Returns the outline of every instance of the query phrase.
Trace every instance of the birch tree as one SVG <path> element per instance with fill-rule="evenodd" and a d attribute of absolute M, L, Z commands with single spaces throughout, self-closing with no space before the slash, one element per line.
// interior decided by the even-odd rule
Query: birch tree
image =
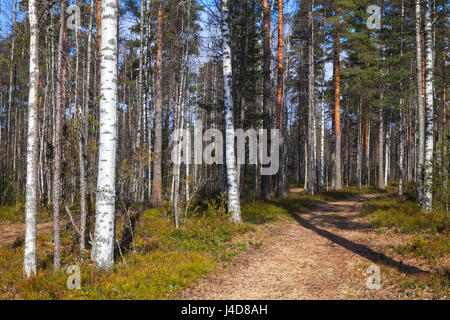
<path fill-rule="evenodd" d="M 30 60 L 29 69 L 30 79 L 28 111 L 27 148 L 27 161 L 26 192 L 25 215 L 25 238 L 24 255 L 23 270 L 26 277 L 30 277 L 32 274 L 36 275 L 36 237 L 37 227 L 36 223 L 37 209 L 37 179 L 38 175 L 37 168 L 37 159 L 39 150 L 38 141 L 38 111 L 37 113 L 39 77 L 40 72 L 39 67 L 39 37 L 38 14 L 36 0 L 29 0 L 28 4 L 29 10 L 30 32 Z"/>
<path fill-rule="evenodd" d="M 118 30 L 117 26 L 118 8 L 116 0 L 102 0 L 101 17 L 101 79 L 100 116 L 99 159 L 96 202 L 96 209 L 94 243 L 91 257 L 97 268 L 105 270 L 112 269 L 114 262 L 114 228 L 115 194 L 116 158 L 117 136 L 117 117 L 116 113 L 117 103 L 117 50 Z"/>
<path fill-rule="evenodd" d="M 423 194 L 422 208 L 426 210 L 432 210 L 432 194 L 433 172 L 433 151 L 434 145 L 433 122 L 433 110 L 434 106 L 433 87 L 433 54 L 434 48 L 433 48 L 432 19 L 432 0 L 425 0 L 424 15 L 425 61 L 425 144 L 424 167 Z"/>
<path fill-rule="evenodd" d="M 235 223 L 241 223 L 240 194 L 239 196 L 238 178 L 236 166 L 235 147 L 234 137 L 233 108 L 232 85 L 232 60 L 230 43 L 231 39 L 230 24 L 229 5 L 228 0 L 222 0 L 222 24 L 221 28 L 222 36 L 222 47 L 224 96 L 225 118 L 225 132 L 226 148 L 225 152 L 226 158 L 226 169 L 228 189 L 227 191 L 228 205 L 229 221 Z"/>

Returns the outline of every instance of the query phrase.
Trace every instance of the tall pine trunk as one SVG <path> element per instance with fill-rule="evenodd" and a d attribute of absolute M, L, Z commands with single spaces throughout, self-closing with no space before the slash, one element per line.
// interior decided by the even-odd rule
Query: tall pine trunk
<path fill-rule="evenodd" d="M 342 176 L 341 153 L 341 138 L 340 115 L 340 45 L 340 37 L 339 22 L 337 22 L 335 28 L 336 28 L 335 32 L 333 54 L 333 71 L 334 93 L 334 120 L 335 138 L 334 181 L 334 189 L 338 190 L 342 188 Z M 336 14 L 337 19 L 340 19 L 339 12 L 336 8 L 335 16 Z"/>
<path fill-rule="evenodd" d="M 310 194 L 314 196 L 315 190 L 315 170 L 312 168 L 315 168 L 314 132 L 315 120 L 315 113 L 314 82 L 315 81 L 314 74 L 314 37 L 313 14 L 314 0 L 310 0 L 308 4 L 307 23 L 308 33 L 307 37 L 308 63 L 308 133 L 308 143 L 309 147 L 308 158 L 308 167 L 311 168 L 308 173 L 308 189 Z"/>
<path fill-rule="evenodd" d="M 277 118 L 277 128 L 279 132 L 280 164 L 279 169 L 277 174 L 276 197 L 281 198 L 285 198 L 286 194 L 286 177 L 285 172 L 284 149 L 284 134 L 283 125 L 284 119 L 283 96 L 283 70 L 284 72 L 283 60 L 283 0 L 278 0 L 278 35 L 277 58 L 277 98 L 276 102 Z"/>
<path fill-rule="evenodd" d="M 404 105 L 403 90 L 403 81 L 400 84 L 400 92 L 401 98 L 400 96 L 399 119 L 399 162 L 398 166 L 399 170 L 398 193 L 399 196 L 402 196 L 403 192 L 403 160 L 404 156 L 403 129 L 403 109 Z M 401 26 L 401 35 L 400 54 L 400 58 L 402 61 L 403 53 L 403 32 L 404 24 L 403 26 L 404 12 L 404 3 L 402 0 L 401 7 L 401 15 L 402 19 Z"/>
<path fill-rule="evenodd" d="M 263 0 L 263 27 L 264 31 L 263 50 L 263 111 L 264 115 L 263 122 L 263 129 L 270 130 L 271 108 L 271 83 L 270 79 L 271 67 L 271 57 L 270 40 L 271 30 L 270 26 L 271 14 L 269 0 Z M 261 175 L 261 197 L 266 200 L 270 199 L 271 193 L 271 175 Z M 270 153 L 271 147 L 270 135 L 267 134 L 268 139 L 267 144 L 267 149 Z"/>

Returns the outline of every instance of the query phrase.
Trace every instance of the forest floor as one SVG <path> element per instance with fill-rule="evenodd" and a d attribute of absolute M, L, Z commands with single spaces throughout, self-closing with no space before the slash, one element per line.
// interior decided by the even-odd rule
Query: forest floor
<path fill-rule="evenodd" d="M 393 193 L 367 188 L 361 191 L 353 187 L 340 191 L 329 191 L 312 197 L 302 188 L 293 188 L 286 200 L 246 202 L 242 206 L 243 224 L 235 225 L 228 223 L 225 198 L 220 197 L 197 204 L 183 219 L 180 229 L 174 229 L 171 215 L 161 209 L 146 210 L 137 216 L 133 243 L 121 244 L 128 226 L 118 216 L 116 235 L 123 251 L 117 251 L 115 269 L 109 273 L 98 272 L 86 257 L 80 258 L 77 241 L 69 227 L 62 227 L 61 243 L 64 268 L 55 273 L 52 266 L 53 252 L 51 216 L 43 208 L 39 214 L 37 250 L 38 274 L 30 279 L 24 279 L 22 273 L 24 218 L 23 208 L 0 208 L 0 299 L 450 299 L 450 238 L 448 218 L 423 214 L 413 199 L 400 198 Z M 72 264 L 80 265 L 82 290 L 67 290 L 65 267 Z M 380 268 L 381 286 L 380 290 L 367 288 L 368 268 L 373 265 Z"/>
<path fill-rule="evenodd" d="M 361 212 L 364 203 L 380 195 L 374 194 L 363 194 L 348 199 L 321 203 L 301 212 L 290 212 L 295 219 L 286 222 L 264 238 L 260 249 L 242 253 L 233 264 L 223 264 L 217 271 L 194 287 L 185 290 L 176 298 L 181 299 L 389 299 L 428 298 L 449 299 L 448 280 L 436 271 L 436 261 L 427 261 L 413 257 L 396 254 L 395 249 L 397 245 L 409 243 L 415 235 L 373 229 Z M 380 267 L 381 289 L 367 289 L 366 282 L 370 275 L 366 270 L 371 264 Z M 446 254 L 437 263 L 448 267 L 450 255 Z"/>

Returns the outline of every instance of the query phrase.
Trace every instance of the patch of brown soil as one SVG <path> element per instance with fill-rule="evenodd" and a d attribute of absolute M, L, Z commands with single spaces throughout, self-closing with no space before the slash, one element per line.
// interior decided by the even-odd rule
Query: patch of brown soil
<path fill-rule="evenodd" d="M 9 224 L 0 226 L 0 246 L 11 244 L 18 240 L 23 239 L 25 230 L 25 224 L 21 223 L 16 224 Z M 38 235 L 51 232 L 53 227 L 53 221 L 45 222 L 37 224 L 37 231 Z"/>

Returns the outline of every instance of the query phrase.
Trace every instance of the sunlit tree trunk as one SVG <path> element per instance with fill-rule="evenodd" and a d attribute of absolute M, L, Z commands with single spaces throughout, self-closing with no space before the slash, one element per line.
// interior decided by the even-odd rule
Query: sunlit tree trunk
<path fill-rule="evenodd" d="M 270 130 L 271 108 L 271 85 L 270 81 L 271 63 L 270 34 L 271 36 L 270 24 L 271 14 L 269 0 L 263 0 L 263 28 L 264 32 L 263 47 L 263 111 L 264 115 L 263 122 L 263 129 Z M 271 177 L 268 175 L 261 175 L 261 197 L 266 200 L 270 199 L 271 193 Z M 270 135 L 268 135 L 267 147 L 268 153 L 271 149 Z"/>
<path fill-rule="evenodd" d="M 361 91 L 360 93 L 360 98 L 358 112 L 358 125 L 357 146 L 357 179 L 358 189 L 361 190 L 362 186 L 362 133 L 362 115 L 361 111 L 362 107 L 362 101 L 363 99 Z"/>
<path fill-rule="evenodd" d="M 80 179 L 80 217 L 81 221 L 80 226 L 80 251 L 85 252 L 86 234 L 87 205 L 86 201 L 87 193 L 86 168 L 85 168 L 87 156 L 85 153 L 87 149 L 87 144 L 89 136 L 88 127 L 89 101 L 90 77 L 91 51 L 93 16 L 93 2 L 91 0 L 89 18 L 89 27 L 87 43 L 87 63 L 85 67 L 86 80 L 85 85 L 85 93 L 83 110 L 80 106 L 80 113 L 81 124 L 82 124 L 78 130 L 79 140 L 79 149 Z"/>
<path fill-rule="evenodd" d="M 421 25 L 421 7 L 420 0 L 416 0 L 415 5 L 415 19 L 416 41 L 416 66 L 417 88 L 417 102 L 418 124 L 418 135 L 417 158 L 417 166 L 418 172 L 416 173 L 417 187 L 418 192 L 419 202 L 422 202 L 423 192 L 422 188 L 423 182 L 424 149 L 425 137 L 425 120 L 423 103 L 422 82 L 423 81 L 422 76 L 423 72 L 421 63 L 422 59 Z"/>
<path fill-rule="evenodd" d="M 101 86 L 100 109 L 100 136 L 97 189 L 96 202 L 96 212 L 94 242 L 91 257 L 98 269 L 111 270 L 114 264 L 114 228 L 115 194 L 116 158 L 117 138 L 117 112 L 116 112 L 118 100 L 117 91 L 117 54 L 118 36 L 117 21 L 118 9 L 116 0 L 102 0 L 102 26 L 101 49 L 102 54 L 101 61 Z"/>
<path fill-rule="evenodd" d="M 54 169 L 53 174 L 53 203 L 54 233 L 53 237 L 54 245 L 54 268 L 55 270 L 59 268 L 61 263 L 60 252 L 60 216 L 61 180 L 62 145 L 61 144 L 63 119 L 66 106 L 65 82 L 66 78 L 65 55 L 65 43 L 66 39 L 65 26 L 65 0 L 60 1 L 60 25 L 58 45 L 57 63 L 58 65 L 57 77 L 55 121 L 55 131 L 54 160 L 53 165 Z"/>
<path fill-rule="evenodd" d="M 148 145 L 148 174 L 147 178 L 148 190 L 148 199 L 150 202 L 152 191 L 152 170 L 151 166 L 152 162 L 152 107 L 151 109 L 152 95 L 153 81 L 150 81 L 151 76 L 150 69 L 150 63 L 151 59 L 149 47 L 149 40 L 151 35 L 150 20 L 149 14 L 150 16 L 151 0 L 146 0 L 146 4 L 147 22 L 146 26 L 145 47 L 145 65 L 144 63 L 145 71 L 146 89 L 145 98 L 146 96 L 145 103 L 147 109 L 146 113 L 148 117 L 147 121 L 148 139 L 147 137 Z"/>
<path fill-rule="evenodd" d="M 336 21 L 334 38 L 333 55 L 333 72 L 334 94 L 334 121 L 335 137 L 334 182 L 334 189 L 338 190 L 342 188 L 342 176 L 341 153 L 341 138 L 340 115 L 340 51 L 341 47 L 340 38 L 341 35 L 340 30 L 340 23 Z M 338 8 L 336 8 L 335 15 L 339 21 L 340 19 L 340 14 Z"/>
<path fill-rule="evenodd" d="M 155 138 L 154 147 L 155 157 L 153 171 L 152 191 L 151 202 L 156 206 L 160 206 L 162 203 L 162 83 L 161 85 L 162 77 L 162 36 L 163 18 L 162 9 L 163 5 L 162 0 L 158 0 L 158 9 L 156 33 L 156 54 L 155 65 L 156 71 L 155 94 Z"/>
<path fill-rule="evenodd" d="M 239 194 L 238 179 L 236 167 L 235 146 L 234 139 L 233 108 L 232 85 L 232 63 L 230 43 L 231 39 L 230 24 L 229 5 L 228 0 L 222 0 L 222 24 L 221 28 L 222 34 L 222 47 L 224 86 L 225 125 L 226 149 L 226 171 L 228 186 L 227 196 L 228 198 L 228 210 L 230 222 L 237 223 L 241 222 L 240 196 Z"/>
<path fill-rule="evenodd" d="M 446 46 L 445 42 L 446 40 L 444 37 L 443 42 L 444 42 L 443 49 L 442 67 L 443 87 L 443 107 L 442 130 L 443 144 L 442 158 L 447 160 L 447 147 L 449 142 L 447 135 L 447 120 L 446 97 L 446 88 L 447 84 L 446 75 Z M 448 214 L 448 209 L 449 205 L 448 198 L 449 193 L 448 186 L 448 166 L 444 166 L 444 171 L 443 188 L 446 192 L 447 196 L 446 205 L 447 216 Z"/>
<path fill-rule="evenodd" d="M 38 115 L 37 111 L 39 78 L 39 39 L 38 10 L 35 0 L 29 0 L 28 4 L 29 10 L 30 32 L 30 62 L 29 67 L 30 77 L 30 81 L 28 105 L 27 153 L 26 199 L 25 208 L 25 238 L 24 253 L 23 270 L 26 277 L 30 277 L 32 274 L 36 274 L 36 237 L 37 227 L 36 223 L 37 209 L 37 178 L 38 174 L 37 169 L 37 160 L 39 148 L 38 143 Z"/>
<path fill-rule="evenodd" d="M 398 195 L 402 197 L 403 191 L 403 159 L 404 155 L 403 132 L 403 109 L 404 105 L 403 90 L 403 84 L 401 81 L 400 86 L 400 92 L 401 98 L 400 96 L 399 117 L 399 162 L 398 169 L 399 167 Z M 401 26 L 401 33 L 400 56 L 400 60 L 402 60 L 403 54 L 403 31 L 404 25 L 403 27 L 404 11 L 404 4 L 403 0 L 402 0 L 401 7 L 401 15 L 402 19 Z"/>
<path fill-rule="evenodd" d="M 432 0 L 425 0 L 424 21 L 425 55 L 425 144 L 424 171 L 423 198 L 422 207 L 426 210 L 432 210 L 432 194 L 433 172 L 433 150 L 434 146 L 433 127 L 433 110 L 434 106 L 433 87 L 433 50 L 434 52 L 432 37 Z"/>
<path fill-rule="evenodd" d="M 370 163 L 370 123 L 369 114 L 367 114 L 366 119 L 365 138 L 365 144 L 366 148 L 365 150 L 366 158 L 366 162 L 367 176 L 366 185 L 369 186 L 370 184 L 370 176 L 371 172 Z"/>
<path fill-rule="evenodd" d="M 277 128 L 279 132 L 280 165 L 277 175 L 276 196 L 279 198 L 284 198 L 286 195 L 286 184 L 284 153 L 284 137 L 283 122 L 284 118 L 283 97 L 283 74 L 284 70 L 283 61 L 283 0 L 278 0 L 278 35 L 277 58 L 277 98 L 276 102 L 277 118 Z"/>
<path fill-rule="evenodd" d="M 13 80 L 15 61 L 15 45 L 16 41 L 15 36 L 16 18 L 17 14 L 17 7 L 16 0 L 14 0 L 13 5 L 13 17 L 11 37 L 11 43 L 10 60 L 11 66 L 10 64 L 9 80 L 8 101 L 8 105 L 7 128 L 7 133 L 6 138 L 7 144 L 6 161 L 6 165 L 8 165 L 9 153 L 10 138 L 11 124 L 11 113 L 13 101 Z M 0 140 L 1 143 L 1 137 Z M 0 131 L 1 133 L 1 128 Z"/>
<path fill-rule="evenodd" d="M 308 65 L 308 135 L 308 142 L 309 147 L 308 158 L 308 165 L 310 169 L 308 175 L 308 189 L 310 194 L 314 195 L 315 191 L 315 165 L 314 160 L 315 156 L 314 143 L 315 110 L 314 85 L 315 78 L 314 77 L 314 35 L 313 16 L 313 12 L 314 0 L 310 0 L 308 4 L 307 22 L 308 36 L 307 34 Z"/>

